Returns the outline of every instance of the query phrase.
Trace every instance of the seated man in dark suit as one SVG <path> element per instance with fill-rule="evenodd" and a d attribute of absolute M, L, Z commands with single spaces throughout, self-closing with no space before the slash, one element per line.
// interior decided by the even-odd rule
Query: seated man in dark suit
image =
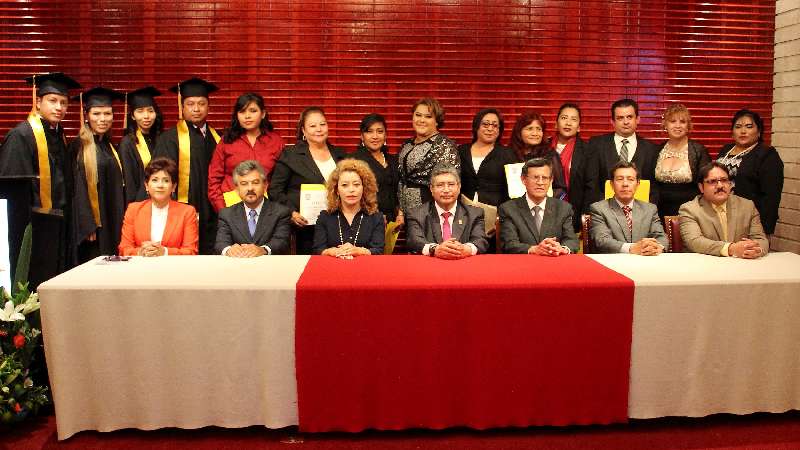
<path fill-rule="evenodd" d="M 620 99 L 611 106 L 611 117 L 615 132 L 597 136 L 590 139 L 589 146 L 596 169 L 598 184 L 593 202 L 603 200 L 605 189 L 605 181 L 610 178 L 610 172 L 617 162 L 621 160 L 635 163 L 638 168 L 642 179 L 653 180 L 659 151 L 656 146 L 636 133 L 640 118 L 637 102 L 631 99 Z M 656 197 L 651 184 L 650 202 L 655 203 Z"/>
<path fill-rule="evenodd" d="M 709 255 L 753 259 L 766 255 L 769 250 L 769 242 L 764 232 L 759 213 L 752 201 L 735 195 L 731 193 L 731 182 L 728 169 L 715 161 L 702 167 L 699 172 L 699 188 L 701 192 L 695 199 L 681 205 L 679 212 L 681 236 L 686 246 L 690 251 Z"/>
<path fill-rule="evenodd" d="M 557 256 L 577 252 L 579 248 L 579 242 L 574 232 L 572 220 L 573 210 L 570 204 L 559 199 L 546 196 L 552 180 L 552 167 L 550 161 L 544 158 L 536 158 L 528 161 L 523 165 L 521 179 L 526 188 L 526 195 L 507 201 L 500 206 L 499 211 L 501 226 L 500 233 L 503 253 L 534 254 L 548 256 Z"/>
<path fill-rule="evenodd" d="M 433 201 L 425 203 L 418 207 L 405 212 L 407 244 L 409 250 L 429 256 L 445 259 L 459 259 L 486 252 L 488 244 L 485 234 L 483 209 L 459 203 L 461 184 L 459 171 L 453 167 L 440 165 L 433 169 L 430 179 L 430 185 Z"/>
<path fill-rule="evenodd" d="M 634 194 L 639 184 L 640 176 L 634 163 L 619 161 L 612 169 L 612 185 L 614 192 L 614 197 L 594 203 L 590 206 L 591 222 L 591 236 L 598 251 L 602 253 L 629 253 L 652 257 L 661 253 L 668 243 L 655 205 L 634 199 Z"/>
<path fill-rule="evenodd" d="M 253 257 L 265 255 L 285 253 L 289 247 L 291 211 L 284 205 L 265 199 L 264 194 L 266 190 L 266 173 L 258 161 L 246 160 L 235 167 L 233 175 L 233 180 L 242 202 L 222 209 L 219 213 L 218 228 L 215 246 L 216 251 L 223 255 L 233 257 Z"/>

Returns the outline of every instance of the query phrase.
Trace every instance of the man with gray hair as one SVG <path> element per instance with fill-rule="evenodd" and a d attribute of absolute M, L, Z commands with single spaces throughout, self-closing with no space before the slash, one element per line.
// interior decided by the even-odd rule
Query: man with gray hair
<path fill-rule="evenodd" d="M 462 204 L 459 200 L 461 185 L 459 172 L 453 166 L 441 165 L 433 169 L 430 179 L 430 185 L 433 201 L 425 203 L 418 207 L 405 212 L 407 245 L 410 250 L 428 256 L 446 259 L 460 259 L 486 252 L 488 244 L 485 234 L 484 221 L 484 211 L 480 208 Z"/>
<path fill-rule="evenodd" d="M 239 196 L 242 201 L 219 211 L 218 229 L 216 239 L 215 250 L 222 255 L 233 257 L 253 257 L 285 253 L 289 247 L 291 211 L 284 205 L 270 201 L 264 197 L 266 189 L 266 174 L 261 165 L 255 160 L 245 160 L 236 166 L 233 173 L 233 180 Z"/>

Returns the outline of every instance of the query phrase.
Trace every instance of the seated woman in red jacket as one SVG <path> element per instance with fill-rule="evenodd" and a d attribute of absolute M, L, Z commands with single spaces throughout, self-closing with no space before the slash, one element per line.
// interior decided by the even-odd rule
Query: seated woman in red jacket
<path fill-rule="evenodd" d="M 264 104 L 263 97 L 256 93 L 245 93 L 238 98 L 233 109 L 231 124 L 216 147 L 209 166 L 208 183 L 208 198 L 217 213 L 226 206 L 224 198 L 225 192 L 236 190 L 232 177 L 233 170 L 241 162 L 247 160 L 257 160 L 267 173 L 267 182 L 285 144 L 284 140 L 274 131 Z"/>
<path fill-rule="evenodd" d="M 163 157 L 157 157 L 150 161 L 144 172 L 145 187 L 150 199 L 129 204 L 124 216 L 121 241 L 119 245 L 119 255 L 132 256 L 196 255 L 198 251 L 198 223 L 197 214 L 193 206 L 174 201 L 170 197 L 177 187 L 178 168 L 173 160 Z"/>

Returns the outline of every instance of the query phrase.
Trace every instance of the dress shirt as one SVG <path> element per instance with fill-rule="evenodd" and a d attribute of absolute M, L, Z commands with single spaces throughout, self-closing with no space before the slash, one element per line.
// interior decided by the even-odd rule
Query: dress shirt
<path fill-rule="evenodd" d="M 614 199 L 620 208 L 623 209 L 623 215 L 624 213 L 624 209 L 625 205 L 631 209 L 631 217 L 633 217 L 633 199 L 627 204 L 622 203 L 615 195 Z M 634 243 L 629 243 L 625 242 L 619 251 L 622 253 L 630 253 L 630 249 Z M 631 232 L 632 235 L 632 229 Z"/>
<path fill-rule="evenodd" d="M 620 154 L 622 145 L 622 140 L 627 138 L 628 142 L 627 146 L 628 152 L 628 160 L 625 162 L 629 162 L 633 160 L 636 150 L 637 146 L 637 142 L 636 133 L 634 133 L 628 137 L 624 137 L 614 133 L 614 140 L 616 148 L 618 155 Z"/>
<path fill-rule="evenodd" d="M 722 239 L 725 243 L 720 251 L 721 256 L 731 256 L 728 251 L 730 244 L 728 241 L 727 218 L 727 201 L 724 204 L 718 205 L 712 203 L 712 207 L 716 212 L 721 225 L 722 233 Z"/>
<path fill-rule="evenodd" d="M 533 210 L 534 206 L 539 206 L 541 209 L 542 219 L 543 221 L 546 208 L 547 196 L 538 204 L 526 193 L 525 197 L 526 199 L 529 210 L 532 216 L 534 216 L 535 221 L 535 216 Z M 572 252 L 568 247 L 561 245 L 566 250 L 568 254 Z M 540 232 L 541 234 L 541 229 Z"/>
<path fill-rule="evenodd" d="M 442 208 L 434 201 L 434 205 L 436 209 L 437 213 L 437 217 L 439 220 L 440 232 L 442 231 L 443 221 L 442 214 L 447 211 Z M 447 212 L 451 213 L 447 220 L 450 225 L 451 231 L 452 229 L 453 222 L 457 208 L 457 203 Z M 430 256 L 430 246 L 434 245 L 434 243 L 428 243 L 423 247 L 422 252 L 423 255 Z M 463 244 L 469 247 L 472 255 L 477 255 L 477 247 L 472 243 L 467 243 Z"/>
<path fill-rule="evenodd" d="M 168 215 L 169 203 L 168 203 L 162 208 L 157 207 L 153 202 L 152 206 L 151 219 L 151 235 L 150 237 L 152 242 L 161 242 L 166 225 Z M 167 248 L 164 246 L 164 257 L 168 254 Z"/>
<path fill-rule="evenodd" d="M 259 218 L 264 202 L 263 198 L 262 200 L 256 208 L 252 209 L 243 204 L 244 210 L 245 223 L 249 222 L 250 217 L 249 216 L 249 212 L 252 210 L 256 211 L 255 220 L 257 225 Z M 265 250 L 267 255 L 271 255 L 271 249 L 266 245 L 260 246 Z M 227 246 L 222 250 L 221 255 L 226 256 L 228 251 L 231 246 Z"/>
<path fill-rule="evenodd" d="M 206 136 L 207 132 L 207 123 L 204 123 L 201 127 L 195 126 L 197 125 L 191 124 L 199 131 L 200 131 L 204 138 Z"/>

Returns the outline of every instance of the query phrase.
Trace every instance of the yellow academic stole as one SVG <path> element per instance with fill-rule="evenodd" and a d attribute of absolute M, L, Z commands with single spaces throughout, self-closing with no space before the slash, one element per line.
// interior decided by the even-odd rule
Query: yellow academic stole
<path fill-rule="evenodd" d="M 49 157 L 49 152 L 43 126 L 40 119 L 37 114 L 31 112 L 27 119 L 33 131 L 36 143 L 39 171 L 39 196 L 42 210 L 48 213 L 52 208 L 51 185 L 51 171 Z"/>
<path fill-rule="evenodd" d="M 137 129 L 136 135 L 137 139 L 136 147 L 144 168 L 146 168 L 149 163 L 151 159 L 151 153 L 141 131 L 141 129 Z"/>
<path fill-rule="evenodd" d="M 188 203 L 190 172 L 190 139 L 188 126 L 185 120 L 179 120 L 176 127 L 178 139 L 178 159 L 179 171 L 178 178 L 177 201 L 184 203 Z M 207 128 L 217 144 L 220 138 L 217 132 L 208 124 Z"/>
<path fill-rule="evenodd" d="M 97 189 L 97 183 L 92 186 L 87 186 L 88 190 L 89 199 L 94 219 L 97 226 L 101 227 L 102 225 L 100 217 L 99 200 L 99 195 Z M 120 159 L 118 153 L 112 144 L 109 142 L 112 153 L 115 158 L 117 162 L 120 173 L 122 173 L 122 167 Z M 123 181 L 123 187 L 124 185 L 124 179 Z"/>

